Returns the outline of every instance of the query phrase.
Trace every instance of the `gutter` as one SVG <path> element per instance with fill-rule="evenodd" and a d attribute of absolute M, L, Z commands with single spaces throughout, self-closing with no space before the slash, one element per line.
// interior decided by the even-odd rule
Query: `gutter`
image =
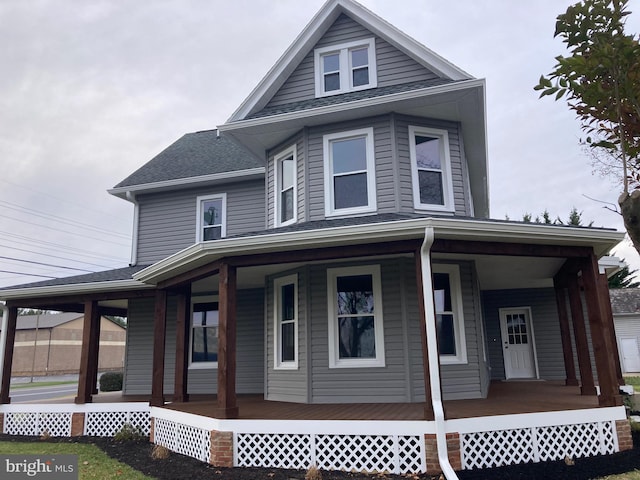
<path fill-rule="evenodd" d="M 1 304 L 0 307 L 2 310 L 2 320 L 0 336 L 0 380 L 3 376 L 4 364 L 4 355 L 6 346 L 7 330 L 8 322 L 9 310 L 6 304 Z"/>
<path fill-rule="evenodd" d="M 435 319 L 436 315 L 433 297 L 433 289 L 430 250 L 435 238 L 434 227 L 426 227 L 421 252 L 421 267 L 425 316 L 428 360 L 430 379 L 431 398 L 434 414 L 438 456 L 438 461 L 443 473 L 447 480 L 459 480 L 449 461 L 446 436 L 446 426 L 441 391 L 436 325 Z"/>
<path fill-rule="evenodd" d="M 139 218 L 139 203 L 136 199 L 135 194 L 128 190 L 125 195 L 127 200 L 134 204 L 133 226 L 132 237 L 131 250 L 131 254 L 129 266 L 132 267 L 137 264 L 137 250 L 138 240 Z"/>

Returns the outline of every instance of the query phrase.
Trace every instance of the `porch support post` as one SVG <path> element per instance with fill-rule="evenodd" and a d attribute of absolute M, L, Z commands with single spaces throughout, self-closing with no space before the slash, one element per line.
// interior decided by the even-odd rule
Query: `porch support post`
<path fill-rule="evenodd" d="M 565 291 L 565 286 L 558 279 L 554 279 L 555 291 L 560 329 L 566 378 L 565 383 L 568 386 L 578 386 L 579 384 L 577 380 L 571 338 Z"/>
<path fill-rule="evenodd" d="M 220 264 L 219 275 L 219 296 L 218 363 L 217 409 L 216 416 L 220 418 L 238 418 L 239 412 L 236 394 L 236 304 L 237 274 L 236 267 L 224 262 Z"/>
<path fill-rule="evenodd" d="M 622 398 L 619 392 L 615 365 L 616 361 L 612 340 L 613 335 L 610 329 L 612 322 L 605 319 L 605 309 L 602 304 L 602 296 L 599 291 L 598 284 L 598 266 L 596 257 L 593 253 L 582 261 L 582 276 L 584 285 L 588 316 L 591 329 L 591 336 L 600 389 L 599 402 L 600 406 L 617 406 L 622 405 Z"/>
<path fill-rule="evenodd" d="M 580 375 L 581 395 L 596 395 L 597 392 L 595 387 L 586 331 L 586 326 L 578 281 L 577 276 L 573 275 L 568 279 L 568 289 L 574 335 Z"/>
<path fill-rule="evenodd" d="M 607 276 L 603 273 L 598 273 L 598 286 L 601 297 L 601 304 L 603 308 L 603 320 L 608 323 L 608 329 L 611 334 L 611 342 L 613 353 L 614 351 L 616 375 L 619 386 L 625 385 L 620 362 L 620 357 L 619 352 L 613 319 L 613 315 L 610 296 Z"/>
<path fill-rule="evenodd" d="M 173 400 L 176 402 L 189 402 L 188 389 L 188 362 L 189 342 L 191 295 L 190 285 L 178 293 L 177 300 L 176 342 L 175 384 L 174 389 L 174 396 Z"/>
<path fill-rule="evenodd" d="M 92 313 L 92 326 L 90 342 L 90 353 L 88 379 L 91 389 L 91 395 L 98 394 L 98 390 L 97 381 L 99 369 L 99 352 L 101 328 L 101 313 L 96 301 L 96 307 Z"/>
<path fill-rule="evenodd" d="M 157 290 L 155 298 L 154 321 L 153 348 L 152 392 L 150 402 L 150 406 L 164 406 L 164 372 L 165 350 L 166 328 L 167 294 L 167 290 Z"/>
<path fill-rule="evenodd" d="M 8 312 L 6 332 L 6 342 L 4 346 L 4 354 L 2 360 L 3 364 L 1 385 L 0 388 L 0 404 L 10 404 L 10 395 L 9 397 L 11 375 L 15 338 L 18 309 L 17 307 L 8 307 Z"/>
<path fill-rule="evenodd" d="M 416 279 L 418 303 L 418 308 L 420 328 L 422 350 L 425 397 L 424 418 L 427 420 L 434 420 L 434 413 L 431 398 L 431 392 L 429 363 L 427 346 L 426 327 L 426 314 L 424 304 L 424 296 L 422 276 L 422 260 L 420 250 L 417 250 L 414 255 L 416 266 Z"/>
<path fill-rule="evenodd" d="M 82 342 L 80 364 L 78 387 L 77 395 L 74 400 L 76 404 L 92 403 L 92 395 L 95 388 L 95 383 L 97 371 L 97 354 L 99 339 L 99 325 L 100 317 L 98 309 L 98 301 L 91 300 L 84 303 L 84 312 Z"/>

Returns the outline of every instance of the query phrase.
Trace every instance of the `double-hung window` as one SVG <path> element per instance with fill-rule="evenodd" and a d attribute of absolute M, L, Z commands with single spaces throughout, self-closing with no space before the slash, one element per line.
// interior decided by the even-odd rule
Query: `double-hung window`
<path fill-rule="evenodd" d="M 298 305 L 297 294 L 298 286 L 297 275 L 291 275 L 274 280 L 274 369 L 294 369 L 298 368 Z"/>
<path fill-rule="evenodd" d="M 276 226 L 283 226 L 296 222 L 297 198 L 296 173 L 297 168 L 296 163 L 296 148 L 293 146 L 275 157 L 275 166 L 276 188 L 275 198 Z"/>
<path fill-rule="evenodd" d="M 220 194 L 210 195 L 197 197 L 197 223 L 196 242 L 215 240 L 222 238 L 226 236 L 226 194 Z"/>
<path fill-rule="evenodd" d="M 191 366 L 194 367 L 214 366 L 218 359 L 218 335 L 219 315 L 218 302 L 212 302 L 208 303 L 198 303 L 193 305 L 193 309 L 191 331 Z"/>
<path fill-rule="evenodd" d="M 432 268 L 433 276 L 433 286 L 440 359 L 441 363 L 466 363 L 467 359 L 462 300 L 459 267 L 452 264 L 434 264 Z"/>
<path fill-rule="evenodd" d="M 423 209 L 445 211 L 453 211 L 454 207 L 448 134 L 446 130 L 435 129 L 423 127 L 409 126 L 409 136 L 410 156 L 412 168 L 412 175 L 414 206 L 417 209 Z"/>
<path fill-rule="evenodd" d="M 356 267 L 328 269 L 327 274 L 328 301 L 329 363 L 330 368 L 368 367 L 383 367 L 385 363 L 380 267 L 376 265 Z"/>
<path fill-rule="evenodd" d="M 375 49 L 375 38 L 370 38 L 316 49 L 314 53 L 315 59 L 316 85 L 316 97 L 332 95 L 376 87 L 377 83 L 377 75 Z"/>
<path fill-rule="evenodd" d="M 369 212 L 376 211 L 376 190 L 373 127 L 356 130 L 325 135 L 323 139 L 325 183 L 325 216 Z"/>

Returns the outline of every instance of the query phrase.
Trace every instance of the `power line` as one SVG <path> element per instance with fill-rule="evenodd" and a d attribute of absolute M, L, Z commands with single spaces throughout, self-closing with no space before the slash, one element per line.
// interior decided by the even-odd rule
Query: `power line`
<path fill-rule="evenodd" d="M 68 201 L 67 199 L 55 196 L 48 193 L 37 190 L 27 186 L 18 184 L 14 182 L 9 181 L 4 178 L 0 178 L 0 182 L 22 189 L 35 193 L 39 195 L 44 196 L 55 199 L 60 202 L 65 203 L 79 209 L 81 209 L 95 213 L 97 212 L 111 217 L 115 219 L 120 219 L 120 217 L 111 213 L 103 211 L 98 210 L 93 207 L 92 208 L 88 208 L 83 205 Z"/>
<path fill-rule="evenodd" d="M 57 265 L 40 262 L 28 260 L 14 258 L 0 255 L 0 259 L 4 259 L 14 261 L 32 264 L 69 270 L 81 271 L 85 272 L 94 273 L 94 271 L 85 269 Z"/>
<path fill-rule="evenodd" d="M 57 277 L 44 275 L 34 274 L 24 273 L 12 271 L 4 270 L 0 270 L 0 273 L 8 273 L 23 276 L 30 276 L 54 279 L 59 278 Z"/>
<path fill-rule="evenodd" d="M 55 258 L 75 262 L 102 268 L 111 268 L 111 267 L 104 265 L 97 264 L 75 259 L 71 258 L 53 255 L 49 253 L 43 253 L 32 250 L 24 249 L 12 246 L 0 244 L 0 248 L 4 248 L 30 253 L 37 255 L 46 256 L 51 258 Z"/>
<path fill-rule="evenodd" d="M 77 255 L 102 259 L 108 259 L 120 262 L 121 258 L 104 255 L 98 255 L 91 251 L 52 242 L 47 241 L 12 233 L 0 231 L 0 236 L 4 235 L 5 236 L 18 239 L 24 242 L 35 244 L 40 244 L 45 246 L 49 246 L 68 251 Z"/>
<path fill-rule="evenodd" d="M 26 212 L 31 215 L 46 219 L 47 220 L 56 220 L 57 222 L 85 229 L 87 229 L 101 233 L 107 233 L 111 235 L 118 236 L 127 239 L 131 237 L 126 234 L 116 232 L 112 232 L 106 229 L 99 227 L 90 225 L 84 222 L 51 214 L 44 214 L 37 210 L 33 209 L 9 202 L 4 201 L 0 201 L 0 204 L 4 204 L 4 208 L 20 212 Z"/>
<path fill-rule="evenodd" d="M 105 238 L 99 238 L 86 235 L 83 235 L 79 233 L 71 232 L 67 230 L 58 229 L 50 226 L 29 222 L 25 220 L 0 214 L 0 217 L 7 218 L 11 220 L 32 225 L 40 226 L 49 230 L 55 231 L 77 236 L 84 238 L 122 246 L 128 246 L 128 245 L 121 243 L 104 239 Z"/>

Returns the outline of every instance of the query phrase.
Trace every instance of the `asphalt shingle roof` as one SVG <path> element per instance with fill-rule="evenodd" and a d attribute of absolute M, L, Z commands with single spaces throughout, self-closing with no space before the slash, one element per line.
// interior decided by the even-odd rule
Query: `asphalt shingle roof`
<path fill-rule="evenodd" d="M 610 289 L 610 296 L 613 314 L 627 314 L 640 313 L 640 288 L 624 288 L 622 289 Z"/>
<path fill-rule="evenodd" d="M 346 103 L 354 101 L 394 94 L 452 83 L 456 83 L 456 81 L 442 78 L 431 79 L 383 87 L 375 88 L 318 98 L 289 103 L 265 108 L 247 117 L 247 119 L 263 118 L 269 116 L 300 111 L 321 107 Z"/>
<path fill-rule="evenodd" d="M 87 274 L 65 277 L 42 281 L 6 287 L 0 289 L 0 297 L 3 290 L 10 290 L 26 288 L 32 288 L 65 285 L 93 283 L 113 281 L 126 280 L 132 279 L 133 274 L 150 265 L 138 265 L 131 267 L 127 267 Z"/>
<path fill-rule="evenodd" d="M 195 177 L 250 169 L 264 166 L 265 163 L 221 134 L 219 137 L 217 130 L 210 130 L 186 134 L 118 184 L 113 188 L 127 187 L 178 179 Z"/>

